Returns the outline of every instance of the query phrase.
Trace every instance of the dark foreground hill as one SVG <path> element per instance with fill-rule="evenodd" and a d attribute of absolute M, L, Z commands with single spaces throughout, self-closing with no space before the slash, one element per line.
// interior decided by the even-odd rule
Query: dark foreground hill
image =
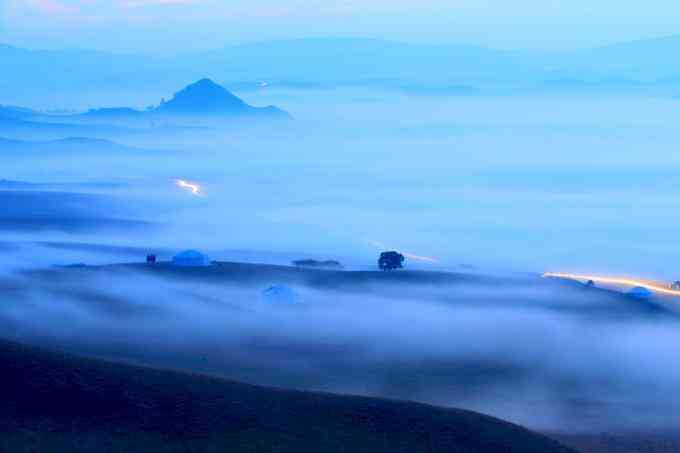
<path fill-rule="evenodd" d="M 539 453 L 572 451 L 547 438 L 512 424 L 471 412 L 439 408 L 413 403 L 271 389 L 230 382 L 212 378 L 89 360 L 39 350 L 0 341 L 0 368 L 3 374 L 0 389 L 0 451 L 14 452 L 155 452 L 344 452 L 389 453 L 404 452 L 458 452 L 462 453 L 503 452 Z"/>

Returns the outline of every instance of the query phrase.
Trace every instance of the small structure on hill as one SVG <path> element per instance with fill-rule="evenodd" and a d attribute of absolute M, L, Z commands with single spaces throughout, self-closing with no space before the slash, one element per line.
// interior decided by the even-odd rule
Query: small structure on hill
<path fill-rule="evenodd" d="M 312 259 L 293 260 L 292 264 L 297 267 L 321 268 L 328 269 L 344 269 L 341 263 L 335 260 L 325 260 L 321 261 Z"/>
<path fill-rule="evenodd" d="M 643 300 L 647 300 L 651 299 L 654 295 L 654 293 L 648 289 L 640 286 L 638 286 L 631 289 L 628 293 L 628 295 L 637 299 Z"/>
<path fill-rule="evenodd" d="M 172 260 L 172 264 L 175 266 L 184 267 L 205 267 L 210 265 L 210 262 L 207 256 L 200 252 L 195 250 L 186 250 L 175 255 Z"/>
<path fill-rule="evenodd" d="M 275 304 L 296 304 L 299 300 L 297 293 L 291 288 L 282 284 L 277 284 L 269 287 L 262 292 L 262 298 L 264 302 Z"/>
<path fill-rule="evenodd" d="M 150 265 L 156 264 L 157 260 L 157 258 L 155 254 L 148 254 L 146 258 L 146 263 Z"/>
<path fill-rule="evenodd" d="M 396 251 L 389 251 L 381 253 L 378 261 L 378 265 L 380 269 L 385 271 L 403 268 L 403 264 L 406 258 L 400 253 Z"/>

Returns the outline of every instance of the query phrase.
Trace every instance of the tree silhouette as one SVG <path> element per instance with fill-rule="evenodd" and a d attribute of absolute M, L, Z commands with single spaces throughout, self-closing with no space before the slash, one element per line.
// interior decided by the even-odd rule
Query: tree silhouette
<path fill-rule="evenodd" d="M 391 270 L 398 269 L 402 268 L 405 258 L 401 253 L 394 251 L 382 252 L 378 261 L 378 265 L 380 269 L 386 271 Z"/>

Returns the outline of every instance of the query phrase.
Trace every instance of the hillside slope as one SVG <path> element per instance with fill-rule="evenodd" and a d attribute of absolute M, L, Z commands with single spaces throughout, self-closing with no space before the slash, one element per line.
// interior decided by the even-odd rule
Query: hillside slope
<path fill-rule="evenodd" d="M 22 452 L 39 451 L 212 452 L 367 452 L 457 452 L 461 453 L 506 452 L 538 453 L 571 451 L 552 440 L 509 423 L 467 411 L 437 408 L 420 404 L 270 389 L 204 377 L 89 360 L 34 349 L 0 341 L 0 367 L 3 371 L 3 384 L 0 388 L 0 451 Z"/>

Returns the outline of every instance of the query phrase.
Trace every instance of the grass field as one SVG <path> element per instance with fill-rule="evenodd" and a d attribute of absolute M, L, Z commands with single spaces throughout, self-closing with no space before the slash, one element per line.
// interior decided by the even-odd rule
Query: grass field
<path fill-rule="evenodd" d="M 395 401 L 271 389 L 194 375 L 88 360 L 3 342 L 0 346 L 0 367 L 4 375 L 0 393 L 3 403 L 0 409 L 0 451 L 7 452 L 293 452 L 459 452 L 463 453 L 504 452 L 542 453 L 571 451 L 549 439 L 512 424 L 471 412 Z"/>

